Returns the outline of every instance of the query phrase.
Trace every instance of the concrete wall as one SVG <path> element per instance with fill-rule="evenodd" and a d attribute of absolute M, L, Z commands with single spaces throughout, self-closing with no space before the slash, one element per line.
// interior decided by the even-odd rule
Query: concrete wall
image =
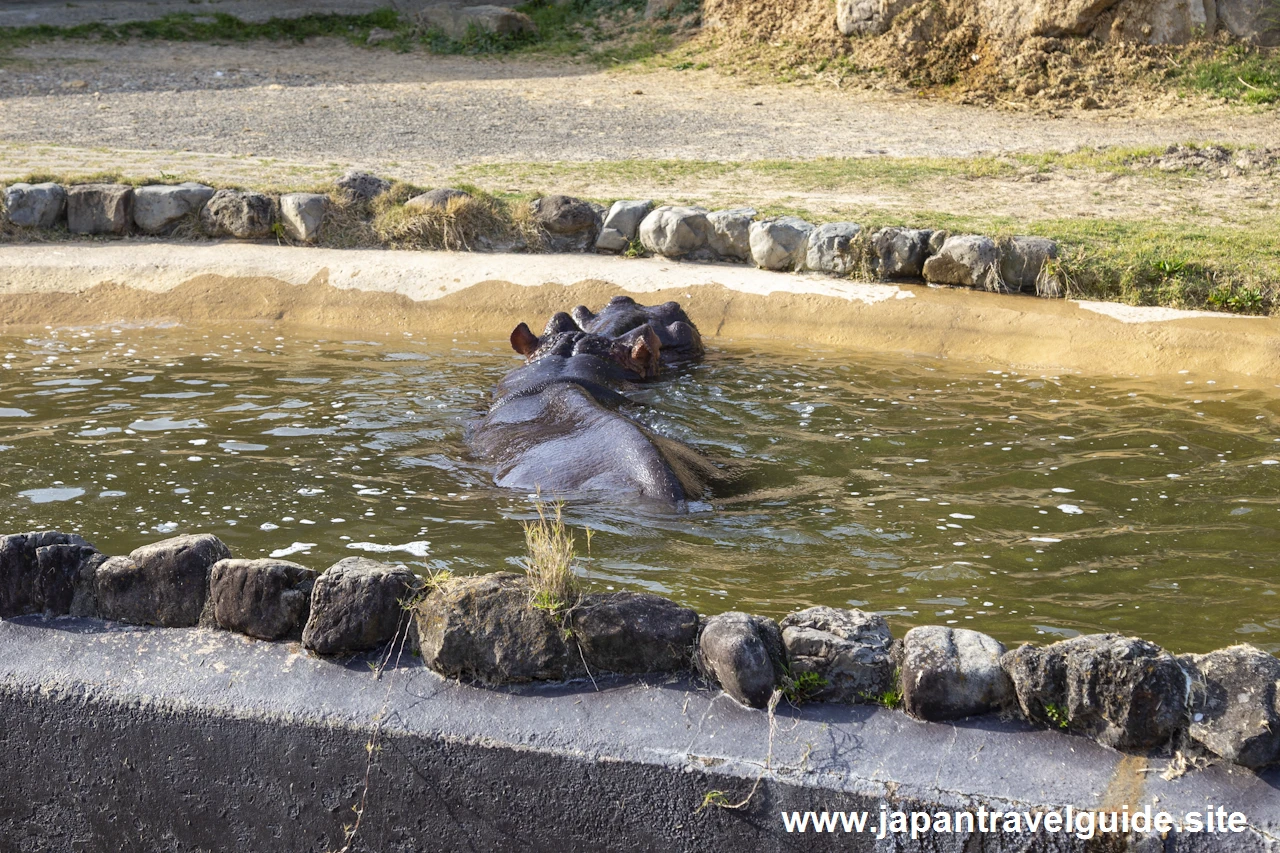
<path fill-rule="evenodd" d="M 780 810 L 859 809 L 902 808 L 1138 808 L 1151 802 L 1171 811 L 1203 808 L 1207 800 L 1250 815 L 1250 831 L 1236 835 L 1173 835 L 1148 851 L 1271 851 L 1280 832 L 1280 770 L 1260 776 L 1237 768 L 1210 768 L 1168 782 L 1158 777 L 1165 760 L 1120 755 L 1084 740 L 988 718 L 952 725 L 917 723 L 898 713 L 859 707 L 812 705 L 779 713 L 771 751 L 767 717 L 687 682 L 578 685 L 510 692 L 478 689 L 447 682 L 409 660 L 377 678 L 363 659 L 341 665 L 307 656 L 299 648 L 198 629 L 135 629 L 90 620 L 25 618 L 0 622 L 0 848 L 6 851 L 209 850 L 325 851 L 339 849 L 365 786 L 366 746 L 383 720 L 357 851 L 476 850 L 742 850 L 1049 851 L 1118 849 L 1062 836 L 933 837 L 877 842 L 872 835 L 788 835 L 781 826 Z M 768 759 L 770 770 L 746 809 L 697 809 L 708 791 L 721 790 L 735 803 L 748 793 Z"/>

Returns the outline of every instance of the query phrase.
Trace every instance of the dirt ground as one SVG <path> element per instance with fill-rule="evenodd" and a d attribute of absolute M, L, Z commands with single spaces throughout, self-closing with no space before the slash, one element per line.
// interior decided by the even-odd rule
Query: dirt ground
<path fill-rule="evenodd" d="M 1265 144 L 1280 139 L 1280 118 L 1275 113 L 1181 108 L 1173 102 L 1140 112 L 1089 111 L 1060 118 L 1009 114 L 885 93 L 794 85 L 750 85 L 707 71 L 610 72 L 568 63 L 489 60 L 361 49 L 332 40 L 302 46 L 51 43 L 19 50 L 0 73 L 0 132 L 6 140 L 137 149 L 191 149 L 213 154 L 252 154 L 291 159 L 402 160 L 444 166 L 477 161 L 587 160 L 666 157 L 719 160 L 837 156 L 963 156 L 1007 152 L 1062 151 L 1085 146 L 1150 146 L 1193 140 Z"/>
<path fill-rule="evenodd" d="M 674 186 L 627 173 L 566 179 L 546 187 L 531 186 L 519 168 L 473 171 L 494 164 L 672 159 L 710 161 L 800 160 L 821 157 L 961 157 L 1210 141 L 1246 145 L 1274 145 L 1280 138 L 1280 112 L 1179 106 L 1066 113 L 1063 117 L 1007 113 L 896 94 L 811 85 L 751 84 L 709 71 L 610 71 L 564 62 L 506 61 L 363 49 L 325 39 L 305 45 L 250 45 L 50 43 L 18 50 L 0 69 L 0 181 L 34 172 L 79 173 L 122 171 L 135 175 L 184 174 L 231 182 L 317 182 L 354 165 L 429 186 L 460 174 L 487 188 L 576 192 L 593 197 L 636 195 L 717 203 L 780 201 L 820 214 L 859 205 L 989 213 L 1024 218 L 1051 216 L 1127 217 L 1183 213 L 1193 205 L 1200 216 L 1230 221 L 1237 211 L 1275 203 L 1275 175 L 1183 180 L 1068 171 L 980 180 L 945 178 L 908 186 L 798 186 L 783 175 L 760 175 L 747 192 L 740 179 L 684 177 Z"/>

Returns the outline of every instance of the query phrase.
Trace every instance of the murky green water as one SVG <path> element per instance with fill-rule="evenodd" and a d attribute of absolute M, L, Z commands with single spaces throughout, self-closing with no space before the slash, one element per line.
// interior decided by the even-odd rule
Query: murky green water
<path fill-rule="evenodd" d="M 1107 629 L 1141 634 L 1178 651 L 1199 651 L 1243 640 L 1280 651 L 1280 391 L 1249 390 L 1191 375 L 1161 384 L 964 369 L 942 362 L 791 347 L 764 354 L 756 345 L 715 350 L 691 373 L 645 391 L 646 421 L 751 468 L 736 493 L 679 518 L 636 517 L 623 508 L 569 507 L 572 522 L 595 529 L 586 568 L 595 587 L 651 589 L 710 612 L 739 608 L 777 616 L 809 604 L 850 605 L 887 612 L 899 633 L 915 623 L 947 623 L 984 630 L 1009 643 Z M 298 339 L 268 326 L 246 330 L 97 328 L 0 339 L 0 532 L 49 527 L 79 531 L 106 552 L 120 553 L 170 534 L 216 532 L 241 556 L 284 556 L 317 568 L 357 553 L 465 573 L 512 568 L 523 548 L 519 520 L 532 515 L 529 497 L 495 489 L 486 471 L 468 460 L 461 432 L 499 377 L 518 363 L 502 341 L 423 340 L 401 335 L 355 340 Z"/>

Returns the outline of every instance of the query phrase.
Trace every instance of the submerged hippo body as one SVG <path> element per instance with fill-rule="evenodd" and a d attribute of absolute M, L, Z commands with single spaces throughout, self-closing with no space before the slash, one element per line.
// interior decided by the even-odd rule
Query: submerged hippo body
<path fill-rule="evenodd" d="M 521 323 L 511 335 L 512 346 L 528 360 L 498 383 L 489 412 L 469 429 L 467 439 L 474 453 L 494 466 L 496 485 L 557 497 L 589 493 L 623 502 L 635 502 L 675 509 L 701 496 L 717 469 L 692 447 L 656 434 L 627 415 L 628 393 L 660 371 L 664 347 L 659 334 L 646 322 L 616 338 L 583 331 L 569 314 L 556 314 L 539 337 Z"/>

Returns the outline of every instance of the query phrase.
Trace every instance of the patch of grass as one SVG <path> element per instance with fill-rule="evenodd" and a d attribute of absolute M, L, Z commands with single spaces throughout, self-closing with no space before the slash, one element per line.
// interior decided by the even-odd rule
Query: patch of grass
<path fill-rule="evenodd" d="M 525 571 L 531 588 L 531 606 L 559 615 L 577 603 L 580 594 L 573 566 L 576 555 L 574 538 L 562 518 L 563 503 L 556 502 L 553 513 L 549 517 L 540 501 L 537 505 L 538 520 L 523 523 L 527 552 L 524 558 Z"/>
<path fill-rule="evenodd" d="M 891 710 L 897 708 L 902 704 L 904 696 L 901 686 L 901 669 L 895 668 L 892 678 L 893 686 L 878 694 L 867 693 L 862 696 L 863 700 L 871 704 L 875 704 Z"/>
<path fill-rule="evenodd" d="M 699 19 L 698 5 L 692 0 L 682 0 L 674 13 L 661 21 L 644 20 L 645 0 L 531 0 L 513 7 L 531 18 L 536 31 L 502 35 L 472 26 L 461 39 L 453 39 L 437 28 L 419 26 L 390 7 L 361 15 L 313 14 L 295 18 L 273 18 L 264 22 L 247 22 L 226 13 L 203 14 L 175 13 L 152 20 L 120 23 L 92 23 L 63 27 L 48 25 L 0 28 L 0 57 L 17 47 L 60 39 L 118 42 L 132 39 L 157 41 L 231 43 L 258 40 L 302 42 L 315 37 L 340 38 L 352 44 L 404 52 L 419 47 L 441 54 L 482 55 L 524 54 L 583 57 L 607 66 L 650 58 L 675 45 L 681 32 L 693 30 Z M 368 39 L 376 28 L 383 36 L 370 46 Z"/>
<path fill-rule="evenodd" d="M 1068 711 L 1062 706 L 1054 703 L 1047 703 L 1044 707 L 1045 715 L 1048 721 L 1054 726 L 1062 730 L 1066 730 L 1070 723 Z"/>
<path fill-rule="evenodd" d="M 1185 66 L 1171 68 L 1168 75 L 1171 80 L 1188 90 L 1238 103 L 1264 105 L 1280 102 L 1280 50 L 1239 45 L 1230 45 L 1188 62 Z M 1275 14 L 1280 18 L 1280 3 Z"/>
<path fill-rule="evenodd" d="M 175 41 L 234 42 L 265 40 L 301 42 L 313 37 L 334 37 L 344 39 L 354 44 L 365 44 L 373 28 L 388 30 L 407 41 L 412 35 L 412 28 L 402 21 L 395 9 L 387 8 L 361 15 L 313 14 L 295 18 L 273 18 L 264 22 L 247 22 L 226 13 L 203 14 L 175 13 L 154 20 L 117 23 L 96 22 L 64 27 L 46 25 L 0 28 L 0 51 L 61 38 L 116 42 L 130 39 Z"/>
<path fill-rule="evenodd" d="M 799 705 L 815 698 L 829 685 L 829 681 L 815 672 L 807 671 L 796 674 L 788 670 L 783 676 L 781 689 L 784 697 L 793 705 Z"/>

